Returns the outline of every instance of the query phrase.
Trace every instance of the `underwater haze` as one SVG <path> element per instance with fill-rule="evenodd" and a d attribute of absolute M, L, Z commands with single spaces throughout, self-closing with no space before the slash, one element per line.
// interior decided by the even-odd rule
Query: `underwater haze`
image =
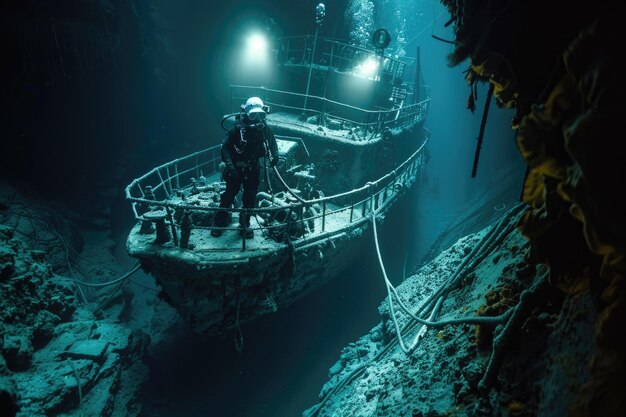
<path fill-rule="evenodd" d="M 448 11 L 439 2 L 420 0 L 334 0 L 326 2 L 323 23 L 316 24 L 316 1 L 236 0 L 225 2 L 146 0 L 145 1 L 13 2 L 1 6 L 4 59 L 0 72 L 5 82 L 2 97 L 3 148 L 0 158 L 2 223 L 18 238 L 23 219 L 34 218 L 32 228 L 24 232 L 41 245 L 53 220 L 44 213 L 57 213 L 65 227 L 57 266 L 48 260 L 51 276 L 72 277 L 91 282 L 112 280 L 134 267 L 135 260 L 127 254 L 127 238 L 137 223 L 123 189 L 133 180 L 164 163 L 222 143 L 226 133 L 219 124 L 224 116 L 239 110 L 232 102 L 230 85 L 274 86 L 282 74 L 264 61 L 250 61 L 248 39 L 256 32 L 279 38 L 306 35 L 340 39 L 355 47 L 370 49 L 373 31 L 385 27 L 392 39 L 384 54 L 397 60 L 419 58 L 423 88 L 430 98 L 424 121 L 408 128 L 429 139 L 419 176 L 403 196 L 402 203 L 390 208 L 379 226 L 379 245 L 391 283 L 398 285 L 463 237 L 487 227 L 517 203 L 526 168 L 519 154 L 511 124 L 513 111 L 491 105 L 475 179 L 471 175 L 488 86 L 478 83 L 475 113 L 466 109 L 470 88 L 462 75 L 467 66 L 449 67 L 447 58 L 453 46 L 435 38 L 454 39 Z M 0 361 L 0 393 L 27 385 L 48 384 L 42 375 L 57 372 L 67 386 L 20 394 L 34 405 L 49 397 L 61 398 L 45 415 L 69 415 L 92 407 L 116 411 L 123 403 L 129 414 L 147 417 L 246 416 L 296 417 L 319 402 L 331 369 L 348 347 L 382 320 L 379 306 L 388 295 L 369 228 L 356 257 L 335 277 L 277 310 L 240 325 L 240 335 L 227 320 L 219 335 L 198 335 L 175 309 L 177 303 L 163 293 L 154 268 L 139 269 L 123 287 L 87 288 L 82 296 L 72 284 L 66 297 L 75 297 L 76 317 L 54 310 L 67 334 L 90 340 L 108 340 L 106 334 L 134 334 L 126 350 L 111 351 L 119 336 L 102 345 L 79 346 L 70 338 L 54 347 L 68 353 L 58 358 L 35 346 L 23 368 L 7 368 Z M 0 327 L 5 337 L 3 356 L 22 358 L 22 344 L 33 332 L 23 324 L 40 313 L 34 310 L 16 315 Z M 96 384 L 107 379 L 119 360 L 123 363 L 142 362 L 145 367 L 119 369 L 120 380 L 110 385 L 128 392 L 108 401 L 107 389 Z M 22 203 L 19 216 L 7 208 L 17 201 Z M 54 369 L 35 368 L 42 362 L 58 363 Z M 30 415 L 28 402 L 14 415 Z M 36 264 L 44 256 L 36 251 L 29 263 Z M 70 362 L 82 376 L 76 384 Z M 50 330 L 52 344 L 63 332 Z M 224 311 L 234 312 L 230 301 L 224 301 Z M 347 95 L 357 98 L 362 89 Z M 14 305 L 1 305 L 7 313 Z M 56 228 L 50 240 L 62 233 Z"/>

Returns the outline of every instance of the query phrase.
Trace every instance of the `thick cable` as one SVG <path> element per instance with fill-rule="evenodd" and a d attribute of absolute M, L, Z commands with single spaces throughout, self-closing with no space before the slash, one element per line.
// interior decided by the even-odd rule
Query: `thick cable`
<path fill-rule="evenodd" d="M 388 303 L 391 315 L 397 335 L 399 344 L 402 350 L 408 354 L 414 350 L 424 332 L 424 329 L 420 329 L 413 341 L 408 347 L 405 345 L 396 315 L 395 309 L 393 303 L 394 296 L 402 310 L 412 319 L 422 325 L 435 328 L 442 327 L 449 325 L 474 324 L 486 324 L 484 323 L 496 324 L 503 321 L 509 315 L 505 315 L 494 317 L 472 317 L 442 320 L 433 322 L 444 300 L 444 296 L 440 296 L 427 320 L 422 319 L 411 312 L 406 306 L 395 288 L 388 278 L 381 253 L 378 237 L 375 212 L 372 212 L 372 220 L 375 243 L 378 259 L 385 282 L 388 295 Z"/>
<path fill-rule="evenodd" d="M 431 311 L 437 308 L 436 303 L 432 310 L 428 307 L 437 300 L 442 300 L 439 296 L 449 284 L 453 283 L 455 277 L 460 276 L 470 259 L 479 252 L 478 248 L 485 248 L 484 252 L 489 253 L 488 251 L 495 242 L 499 241 L 499 238 L 504 231 L 500 230 L 505 224 L 509 222 L 510 218 L 516 215 L 526 205 L 518 204 L 508 211 L 496 225 L 492 226 L 486 234 L 458 268 L 450 279 L 424 302 L 416 312 L 416 314 L 422 314 L 424 310 Z M 367 362 L 359 364 L 353 369 L 327 393 L 315 407 L 307 417 L 314 417 L 318 415 L 332 396 L 338 391 L 350 383 L 357 377 L 364 372 L 368 365 L 379 360 L 390 352 L 395 346 L 397 339 L 394 339 L 385 346 Z M 506 312 L 502 316 L 492 317 L 474 317 L 462 320 L 471 320 L 472 322 L 467 324 L 485 324 L 474 321 L 479 319 L 484 320 L 493 319 L 505 321 L 510 317 L 511 313 Z M 416 322 L 407 323 L 401 333 L 407 332 L 416 326 Z M 484 255 L 483 252 L 477 257 L 481 262 Z"/>
<path fill-rule="evenodd" d="M 309 203 L 309 201 L 305 200 L 296 193 L 289 187 L 280 174 L 277 168 L 274 166 L 273 168 L 274 172 L 281 183 L 290 194 L 300 202 L 300 203 L 305 204 Z"/>
<path fill-rule="evenodd" d="M 116 284 L 124 280 L 130 276 L 137 271 L 140 267 L 140 263 L 138 260 L 131 269 L 126 273 L 122 276 L 114 280 L 102 283 L 90 283 L 77 279 L 73 280 L 78 284 L 83 285 L 89 287 L 103 287 Z"/>

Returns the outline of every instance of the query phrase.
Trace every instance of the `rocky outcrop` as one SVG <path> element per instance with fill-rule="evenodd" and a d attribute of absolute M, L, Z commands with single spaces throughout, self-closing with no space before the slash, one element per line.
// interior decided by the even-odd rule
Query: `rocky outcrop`
<path fill-rule="evenodd" d="M 590 363 L 591 376 L 572 408 L 572 416 L 613 416 L 625 414 L 624 351 L 626 346 L 621 326 L 624 319 L 624 278 L 626 274 L 626 225 L 618 197 L 623 189 L 621 173 L 626 150 L 620 136 L 624 89 L 621 66 L 622 44 L 621 27 L 625 14 L 624 6 L 604 1 L 595 2 L 592 8 L 583 3 L 560 0 L 551 2 L 527 1 L 496 2 L 482 0 L 442 1 L 450 11 L 455 30 L 454 50 L 450 57 L 453 65 L 469 59 L 468 81 L 472 84 L 478 80 L 491 82 L 498 104 L 517 109 L 513 127 L 518 128 L 517 145 L 528 166 L 522 198 L 530 207 L 520 222 L 520 230 L 531 242 L 531 262 L 547 264 L 550 268 L 550 283 L 571 296 L 590 291 L 603 302 L 596 326 L 595 339 L 596 351 Z"/>
<path fill-rule="evenodd" d="M 147 368 L 142 362 L 149 340 L 145 333 L 125 327 L 113 321 L 96 319 L 91 311 L 79 305 L 75 295 L 75 288 L 71 280 L 54 275 L 40 251 L 30 250 L 24 242 L 15 235 L 12 227 L 0 226 L 0 268 L 3 272 L 0 284 L 0 401 L 2 411 L 11 416 L 45 416 L 79 412 L 86 416 L 138 416 L 140 407 L 137 396 L 142 383 L 147 377 Z"/>
<path fill-rule="evenodd" d="M 465 416 L 564 416 L 589 374 L 586 366 L 595 348 L 593 334 L 599 301 L 590 290 L 567 296 L 547 284 L 545 268 L 527 264 L 528 242 L 514 228 L 518 218 L 514 217 L 501 224 L 497 236 L 487 229 L 461 239 L 398 286 L 399 295 L 414 313 L 435 293 L 445 294 L 439 315 L 429 319 L 439 323 L 426 327 L 414 322 L 395 305 L 398 325 L 406 345 L 419 338 L 416 348 L 407 354 L 399 346 L 396 330 L 387 299 L 379 307 L 381 322 L 366 335 L 343 349 L 340 358 L 329 370 L 329 380 L 320 393 L 320 403 L 303 413 L 304 417 L 337 416 L 387 416 L 410 417 Z M 496 322 L 477 325 L 472 323 L 478 315 L 496 317 Z"/>

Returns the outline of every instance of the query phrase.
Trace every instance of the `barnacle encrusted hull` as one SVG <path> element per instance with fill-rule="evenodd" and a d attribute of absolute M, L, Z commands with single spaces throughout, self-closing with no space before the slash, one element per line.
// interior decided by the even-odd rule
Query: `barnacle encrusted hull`
<path fill-rule="evenodd" d="M 244 252 L 228 261 L 214 262 L 186 250 L 182 259 L 180 248 L 166 248 L 148 243 L 135 243 L 131 255 L 140 257 L 143 268 L 155 276 L 162 287 L 162 294 L 179 312 L 197 333 L 216 334 L 233 327 L 238 321 L 242 323 L 284 307 L 333 278 L 355 260 L 365 241 L 360 235 L 368 228 L 366 224 L 347 233 L 339 233 L 317 241 L 297 247 L 286 247 L 252 256 Z M 229 237 L 225 234 L 220 239 Z"/>

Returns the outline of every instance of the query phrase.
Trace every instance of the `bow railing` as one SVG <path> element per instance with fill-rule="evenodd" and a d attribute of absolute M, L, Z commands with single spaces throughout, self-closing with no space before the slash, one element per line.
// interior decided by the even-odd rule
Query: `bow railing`
<path fill-rule="evenodd" d="M 392 171 L 375 181 L 369 182 L 358 188 L 331 196 L 321 196 L 302 201 L 286 199 L 277 205 L 270 198 L 270 207 L 244 208 L 219 208 L 217 198 L 200 203 L 196 200 L 189 202 L 190 192 L 195 188 L 198 193 L 207 192 L 216 196 L 221 188 L 220 181 L 199 186 L 199 179 L 215 177 L 219 172 L 220 146 L 215 146 L 166 163 L 133 180 L 125 189 L 126 198 L 130 201 L 135 218 L 144 224 L 156 226 L 156 243 L 167 244 L 189 249 L 185 239 L 192 229 L 211 229 L 216 227 L 212 222 L 216 212 L 223 211 L 244 216 L 250 215 L 258 219 L 249 229 L 260 231 L 265 237 L 286 243 L 300 245 L 326 237 L 332 234 L 353 229 L 368 221 L 368 216 L 386 207 L 402 190 L 413 182 L 422 163 L 427 139 L 415 152 Z M 339 229 L 326 227 L 332 220 L 334 224 L 346 224 Z M 241 235 L 242 250 L 247 250 L 245 233 Z M 220 229 L 235 230 L 240 228 L 228 226 Z M 197 217 L 203 221 L 190 221 Z M 147 233 L 154 233 L 151 228 Z"/>

